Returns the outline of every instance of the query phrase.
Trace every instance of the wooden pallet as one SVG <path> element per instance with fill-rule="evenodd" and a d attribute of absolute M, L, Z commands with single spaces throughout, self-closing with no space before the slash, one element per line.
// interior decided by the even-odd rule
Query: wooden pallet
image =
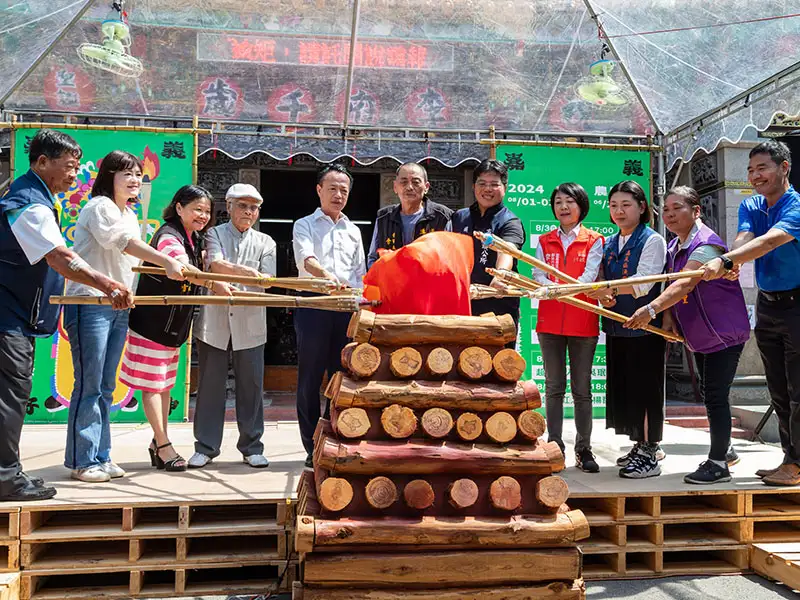
<path fill-rule="evenodd" d="M 751 549 L 750 563 L 753 570 L 765 577 L 779 581 L 793 590 L 800 590 L 800 543 L 781 543 L 777 544 L 754 544 Z"/>
<path fill-rule="evenodd" d="M 308 586 L 299 582 L 294 582 L 292 590 L 292 600 L 585 600 L 585 589 L 582 579 L 571 582 L 558 582 L 547 584 L 524 586 L 494 586 L 490 588 L 468 588 L 417 590 L 402 588 L 383 590 L 357 590 L 353 589 L 337 590 Z"/>
<path fill-rule="evenodd" d="M 15 572 L 19 570 L 20 566 L 20 542 L 17 540 L 6 540 L 4 541 L 0 541 L 0 573 L 9 572 Z"/>
<path fill-rule="evenodd" d="M 0 574 L 0 600 L 19 600 L 20 584 L 20 577 L 19 573 L 8 573 L 6 574 Z"/>
<path fill-rule="evenodd" d="M 297 564 L 293 561 L 246 564 L 235 564 L 225 563 L 198 565 L 138 567 L 132 571 L 130 567 L 96 569 L 78 568 L 59 571 L 21 571 L 20 600 L 53 600 L 93 598 L 110 598 L 192 596 L 231 594 L 261 594 L 290 589 L 297 576 Z"/>

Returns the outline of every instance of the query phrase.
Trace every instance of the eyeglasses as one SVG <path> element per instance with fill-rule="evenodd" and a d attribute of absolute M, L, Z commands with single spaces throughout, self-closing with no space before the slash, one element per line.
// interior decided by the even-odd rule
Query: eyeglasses
<path fill-rule="evenodd" d="M 260 205 L 253 204 L 242 202 L 236 202 L 235 206 L 239 210 L 243 212 L 252 213 L 258 213 L 260 210 Z"/>

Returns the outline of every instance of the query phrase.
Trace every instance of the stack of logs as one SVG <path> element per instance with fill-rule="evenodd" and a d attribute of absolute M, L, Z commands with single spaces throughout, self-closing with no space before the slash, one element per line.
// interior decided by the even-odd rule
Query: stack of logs
<path fill-rule="evenodd" d="M 520 381 L 527 365 L 516 351 L 503 347 L 517 336 L 510 316 L 457 317 L 453 316 L 379 315 L 364 311 L 353 317 L 348 334 L 353 340 L 342 352 L 343 371 L 332 377 L 325 394 L 331 400 L 331 420 L 320 420 L 315 436 L 314 471 L 304 473 L 300 483 L 296 543 L 304 565 L 303 584 L 296 584 L 294 600 L 393 600 L 404 598 L 420 600 L 521 599 L 579 600 L 585 596 L 581 574 L 581 555 L 574 543 L 589 535 L 588 522 L 581 511 L 572 511 L 565 505 L 569 491 L 565 480 L 553 474 L 564 469 L 564 458 L 557 444 L 544 442 L 545 419 L 533 410 L 542 406 L 536 383 Z"/>

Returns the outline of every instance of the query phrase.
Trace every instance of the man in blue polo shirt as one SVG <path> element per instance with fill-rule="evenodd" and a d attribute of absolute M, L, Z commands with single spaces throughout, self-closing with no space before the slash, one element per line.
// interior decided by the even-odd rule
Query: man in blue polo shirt
<path fill-rule="evenodd" d="M 78 144 L 68 135 L 44 128 L 34 136 L 29 149 L 30 170 L 14 181 L 0 201 L 0 501 L 19 501 L 42 500 L 55 496 L 56 488 L 45 486 L 42 480 L 25 474 L 20 463 L 19 445 L 26 407 L 31 392 L 35 337 L 48 337 L 56 331 L 60 307 L 49 303 L 50 296 L 62 294 L 65 277 L 104 291 L 116 309 L 130 308 L 133 296 L 129 289 L 94 270 L 72 250 L 67 249 L 58 224 L 55 195 L 69 190 L 76 177 L 82 152 Z"/>
<path fill-rule="evenodd" d="M 783 463 L 777 468 L 760 470 L 756 473 L 768 485 L 800 485 L 800 240 L 800 195 L 789 183 L 788 177 L 791 166 L 790 150 L 784 143 L 771 140 L 754 147 L 749 154 L 748 179 L 756 191 L 755 195 L 743 201 L 739 209 L 739 233 L 731 251 L 704 265 L 704 279 L 715 279 L 735 270 L 742 263 L 755 259 L 755 271 L 758 288 L 756 338 L 763 363 L 772 405 L 778 418 L 780 439 L 784 454 Z"/>

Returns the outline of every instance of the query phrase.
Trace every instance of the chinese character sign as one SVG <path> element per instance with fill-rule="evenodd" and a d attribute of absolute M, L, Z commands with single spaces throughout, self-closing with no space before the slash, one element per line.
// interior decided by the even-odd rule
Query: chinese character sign
<path fill-rule="evenodd" d="M 191 183 L 194 142 L 191 134 L 160 134 L 120 131 L 88 131 L 64 130 L 79 143 L 83 151 L 79 172 L 75 182 L 70 190 L 57 196 L 57 205 L 62 233 L 70 247 L 74 239 L 74 229 L 82 207 L 88 199 L 102 158 L 112 150 L 119 149 L 133 153 L 143 160 L 144 189 L 149 187 L 150 197 L 146 215 L 142 214 L 144 207 L 139 201 L 130 206 L 138 215 L 147 241 L 161 224 L 161 213 L 181 186 Z M 33 386 L 25 417 L 32 422 L 66 422 L 74 381 L 73 368 L 69 340 L 61 321 L 57 331 L 51 338 L 41 340 L 36 345 Z M 114 393 L 111 420 L 118 422 L 144 422 L 145 418 L 138 394 L 118 382 Z M 170 420 L 180 421 L 183 417 L 184 393 L 186 378 L 186 347 L 181 352 L 176 382 L 172 392 Z M 36 130 L 28 129 L 14 130 L 16 175 L 21 175 L 29 164 L 27 150 Z"/>
<path fill-rule="evenodd" d="M 618 151 L 583 149 L 510 146 L 497 146 L 497 158 L 509 167 L 509 179 L 504 203 L 522 220 L 528 235 L 528 246 L 522 250 L 535 256 L 539 237 L 558 226 L 550 206 L 550 196 L 554 188 L 564 182 L 574 182 L 583 186 L 589 196 L 590 210 L 583 224 L 607 237 L 617 231 L 610 219 L 608 205 L 608 193 L 615 184 L 626 179 L 637 181 L 649 195 L 651 187 L 650 176 L 650 155 L 644 152 Z M 534 379 L 544 393 L 545 387 L 544 369 L 535 329 L 539 302 L 523 300 L 521 304 L 520 333 L 520 350 L 528 364 L 527 377 Z M 595 417 L 603 416 L 605 411 L 605 340 L 601 333 L 592 370 L 592 392 Z M 572 400 L 568 380 L 564 414 L 572 415 Z M 520 273 L 531 276 L 531 267 L 519 262 Z"/>

